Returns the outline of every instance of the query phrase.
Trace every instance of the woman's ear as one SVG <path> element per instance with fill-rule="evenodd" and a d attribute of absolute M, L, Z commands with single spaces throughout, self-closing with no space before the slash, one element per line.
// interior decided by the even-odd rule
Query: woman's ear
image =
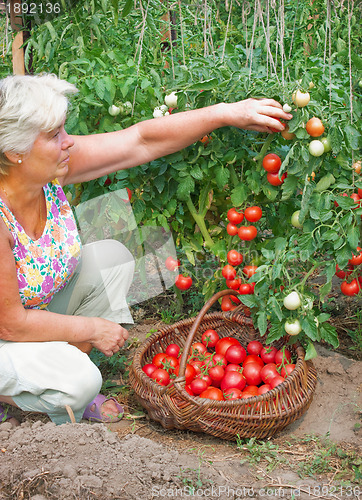
<path fill-rule="evenodd" d="M 4 154 L 6 157 L 11 163 L 18 164 L 22 163 L 22 159 L 20 154 L 18 153 L 8 152 L 4 152 Z"/>

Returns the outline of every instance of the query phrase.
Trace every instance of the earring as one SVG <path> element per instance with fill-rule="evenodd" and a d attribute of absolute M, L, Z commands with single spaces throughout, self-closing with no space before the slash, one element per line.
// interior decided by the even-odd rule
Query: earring
<path fill-rule="evenodd" d="M 22 162 L 21 158 L 20 160 L 19 158 L 17 161 L 18 164 L 21 164 Z"/>

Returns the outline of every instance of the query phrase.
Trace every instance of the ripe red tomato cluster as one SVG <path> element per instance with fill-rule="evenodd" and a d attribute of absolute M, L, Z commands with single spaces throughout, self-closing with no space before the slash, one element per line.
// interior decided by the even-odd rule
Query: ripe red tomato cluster
<path fill-rule="evenodd" d="M 278 186 L 282 184 L 287 176 L 287 173 L 283 173 L 279 179 L 279 171 L 282 163 L 280 157 L 274 153 L 268 153 L 263 159 L 262 163 L 263 167 L 267 172 L 267 179 L 270 184 L 274 186 Z"/>
<path fill-rule="evenodd" d="M 362 289 L 362 269 L 360 275 L 356 268 L 362 264 L 362 248 L 357 246 L 357 255 L 352 254 L 351 258 L 348 262 L 348 268 L 346 271 L 340 269 L 338 265 L 336 265 L 336 270 L 335 275 L 340 278 L 344 280 L 341 284 L 341 291 L 343 295 L 350 296 L 357 295 Z M 356 277 L 351 279 L 350 282 L 344 279 L 348 277 L 355 271 L 358 273 Z"/>
<path fill-rule="evenodd" d="M 188 290 L 192 285 L 192 278 L 189 276 L 185 276 L 182 274 L 178 274 L 175 279 L 175 286 L 181 290 Z M 165 263 L 165 267 L 170 271 L 176 271 L 180 266 L 181 265 L 180 260 L 174 258 L 174 257 L 170 256 L 166 259 Z"/>
<path fill-rule="evenodd" d="M 227 229 L 227 233 L 232 236 L 238 235 L 241 240 L 246 241 L 250 241 L 254 239 L 257 234 L 257 230 L 255 226 L 251 225 L 245 225 L 238 227 L 242 222 L 245 219 L 250 222 L 255 222 L 259 221 L 262 216 L 262 211 L 260 207 L 256 206 L 245 208 L 244 212 L 238 211 L 234 208 L 229 209 L 227 216 L 228 220 Z"/>
<path fill-rule="evenodd" d="M 201 342 L 194 342 L 188 357 L 185 373 L 185 390 L 192 396 L 221 401 L 225 400 L 244 399 L 263 394 L 281 384 L 285 379 L 295 368 L 290 350 L 284 348 L 278 351 L 275 347 L 265 346 L 259 341 L 250 341 L 245 349 L 235 337 L 226 337 L 220 338 L 217 332 L 211 328 L 202 333 Z M 180 347 L 175 344 L 169 344 L 164 352 L 156 354 L 150 363 L 143 366 L 142 370 L 160 385 L 168 386 L 179 373 Z"/>

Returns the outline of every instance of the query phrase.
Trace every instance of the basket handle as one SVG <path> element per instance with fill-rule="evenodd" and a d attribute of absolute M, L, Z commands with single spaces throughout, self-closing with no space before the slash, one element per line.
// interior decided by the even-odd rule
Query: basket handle
<path fill-rule="evenodd" d="M 188 354 L 196 333 L 203 318 L 206 313 L 215 302 L 221 297 L 227 295 L 236 295 L 235 290 L 228 289 L 218 292 L 206 302 L 196 318 L 191 328 L 187 338 L 184 346 L 184 350 L 181 357 L 179 368 L 179 373 L 178 378 L 184 377 L 186 368 Z"/>

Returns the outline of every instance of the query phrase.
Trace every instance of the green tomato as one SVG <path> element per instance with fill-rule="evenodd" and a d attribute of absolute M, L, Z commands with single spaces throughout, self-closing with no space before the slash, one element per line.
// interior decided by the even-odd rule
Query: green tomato
<path fill-rule="evenodd" d="M 303 225 L 299 222 L 299 218 L 300 210 L 296 210 L 292 215 L 291 220 L 291 224 L 295 227 L 299 229 L 303 227 Z"/>
<path fill-rule="evenodd" d="M 286 321 L 284 325 L 284 326 L 286 333 L 292 336 L 298 335 L 301 331 L 302 330 L 300 322 L 298 319 L 296 319 L 292 321 Z"/>
<path fill-rule="evenodd" d="M 301 300 L 299 295 L 296 291 L 292 291 L 285 297 L 283 301 L 284 307 L 285 307 L 289 310 L 295 310 L 301 306 Z"/>
<path fill-rule="evenodd" d="M 320 141 L 323 145 L 324 149 L 324 152 L 328 152 L 331 151 L 331 142 L 329 137 L 324 137 L 320 139 Z"/>
<path fill-rule="evenodd" d="M 314 140 L 310 142 L 309 147 L 309 153 L 313 156 L 318 157 L 324 154 L 324 152 L 325 152 L 323 143 L 319 140 Z"/>

